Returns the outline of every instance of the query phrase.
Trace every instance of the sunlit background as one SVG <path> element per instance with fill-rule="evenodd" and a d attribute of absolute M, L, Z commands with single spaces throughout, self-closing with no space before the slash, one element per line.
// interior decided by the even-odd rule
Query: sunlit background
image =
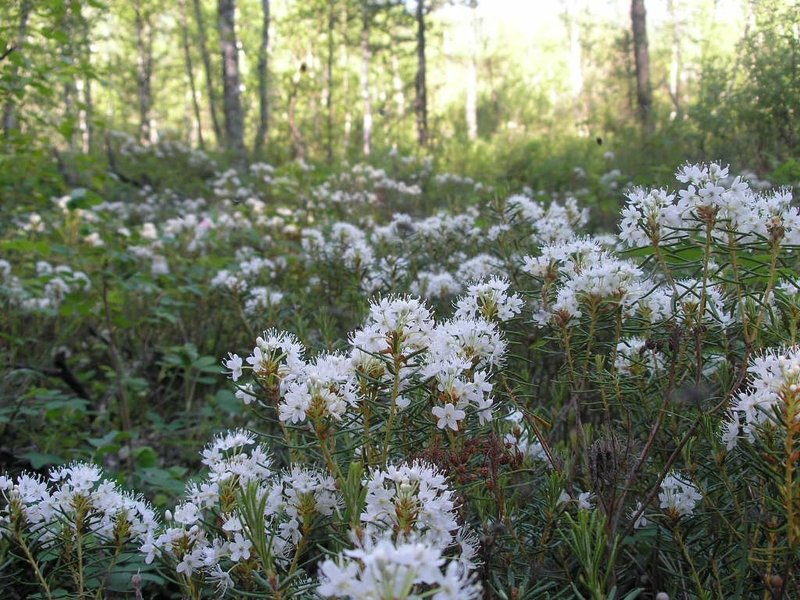
<path fill-rule="evenodd" d="M 426 0 L 421 20 L 414 0 L 238 0 L 233 3 L 245 145 L 275 163 L 290 160 L 354 160 L 393 149 L 430 152 L 468 172 L 490 155 L 505 164 L 519 154 L 576 153 L 586 161 L 588 149 L 580 141 L 602 139 L 605 147 L 641 163 L 643 154 L 626 143 L 641 127 L 630 0 Z M 24 38 L 26 49 L 1 63 L 6 108 L 27 135 L 53 130 L 58 144 L 85 152 L 98 147 L 99 131 L 125 131 L 147 143 L 173 138 L 209 150 L 225 148 L 222 138 L 222 65 L 216 0 L 13 1 L 0 6 L 0 30 L 9 48 L 20 34 L 23 7 L 29 6 Z M 686 158 L 709 156 L 766 170 L 793 153 L 796 146 L 798 91 L 798 6 L 787 0 L 645 0 L 651 106 L 648 113 L 653 164 L 672 164 Z M 420 144 L 418 76 L 423 56 L 427 140 Z M 269 7 L 263 103 L 259 86 L 265 5 Z M 261 123 L 261 104 L 266 105 L 265 144 L 253 142 Z M 421 23 L 425 34 L 423 53 L 419 54 Z"/>

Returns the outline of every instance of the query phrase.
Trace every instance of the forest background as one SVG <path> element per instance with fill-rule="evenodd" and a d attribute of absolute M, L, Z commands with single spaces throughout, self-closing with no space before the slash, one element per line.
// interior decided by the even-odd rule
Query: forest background
<path fill-rule="evenodd" d="M 797 2 L 782 0 L 664 0 L 659 2 L 526 0 L 440 0 L 367 2 L 354 0 L 130 0 L 16 0 L 0 5 L 0 86 L 3 134 L 0 189 L 9 201 L 32 194 L 47 197 L 66 179 L 70 185 L 95 162 L 108 163 L 106 136 L 109 131 L 125 131 L 144 143 L 173 140 L 226 156 L 235 163 L 264 160 L 277 165 L 295 159 L 330 165 L 398 152 L 434 156 L 439 167 L 486 180 L 568 187 L 574 183 L 574 167 L 603 171 L 607 151 L 616 154 L 615 165 L 642 182 L 669 176 L 677 163 L 706 156 L 766 175 L 776 184 L 794 183 L 800 176 L 797 154 L 800 95 L 800 15 Z"/>

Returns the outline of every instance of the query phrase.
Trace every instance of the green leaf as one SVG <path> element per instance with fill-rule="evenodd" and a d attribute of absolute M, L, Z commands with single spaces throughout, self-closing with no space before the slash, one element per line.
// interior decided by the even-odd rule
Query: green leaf
<path fill-rule="evenodd" d="M 29 462 L 32 468 L 37 470 L 49 465 L 59 465 L 64 463 L 65 459 L 60 456 L 54 454 L 42 453 L 34 451 L 30 451 L 22 454 L 18 455 Z"/>
<path fill-rule="evenodd" d="M 222 368 L 217 358 L 213 356 L 202 356 L 195 360 L 193 364 L 194 368 L 202 372 L 213 373 L 217 374 L 222 373 Z"/>
<path fill-rule="evenodd" d="M 148 446 L 139 448 L 134 451 L 136 466 L 140 468 L 152 468 L 158 466 L 158 456 L 154 449 Z"/>
<path fill-rule="evenodd" d="M 115 442 L 118 432 L 115 430 L 109 432 L 105 435 L 101 437 L 97 438 L 91 438 L 87 439 L 88 443 L 96 448 L 100 448 L 111 444 Z"/>

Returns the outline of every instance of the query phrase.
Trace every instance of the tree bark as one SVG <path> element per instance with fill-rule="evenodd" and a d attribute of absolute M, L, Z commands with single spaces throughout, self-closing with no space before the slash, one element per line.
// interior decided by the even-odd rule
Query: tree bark
<path fill-rule="evenodd" d="M 93 122 L 94 116 L 94 108 L 92 92 L 92 79 L 88 75 L 84 80 L 83 84 L 84 120 L 83 141 L 85 153 L 90 153 L 94 146 L 94 126 Z"/>
<path fill-rule="evenodd" d="M 580 17 L 581 6 L 573 0 L 566 0 L 564 19 L 565 19 L 569 38 L 569 69 L 570 85 L 575 111 L 576 120 L 582 121 L 584 116 L 581 105 L 583 96 L 584 83 L 582 41 Z"/>
<path fill-rule="evenodd" d="M 262 33 L 258 56 L 258 75 L 259 97 L 259 123 L 254 144 L 254 149 L 256 156 L 260 156 L 268 131 L 269 104 L 268 103 L 268 58 L 270 15 L 270 0 L 262 0 Z"/>
<path fill-rule="evenodd" d="M 297 123 L 296 110 L 298 98 L 298 93 L 301 75 L 299 72 L 293 81 L 290 91 L 288 106 L 288 117 L 293 149 L 294 158 L 301 161 L 305 161 L 306 157 L 306 153 L 305 146 L 300 129 Z"/>
<path fill-rule="evenodd" d="M 210 54 L 207 41 L 205 23 L 201 4 L 201 0 L 193 0 L 194 12 L 198 30 L 198 38 L 202 60 L 204 68 L 205 79 L 213 130 L 218 144 L 222 144 L 222 133 L 217 111 L 218 101 L 214 80 Z"/>
<path fill-rule="evenodd" d="M 333 161 L 333 123 L 334 119 L 333 108 L 333 73 L 334 51 L 334 31 L 336 22 L 334 9 L 335 5 L 335 0 L 328 0 L 328 7 L 327 30 L 327 56 L 325 80 L 326 132 L 326 162 L 330 165 Z"/>
<path fill-rule="evenodd" d="M 681 112 L 681 81 L 682 59 L 681 41 L 679 32 L 680 26 L 674 0 L 667 0 L 667 8 L 670 18 L 671 52 L 669 81 L 669 92 L 675 109 L 673 114 L 676 118 Z"/>
<path fill-rule="evenodd" d="M 139 132 L 139 137 L 142 142 L 154 142 L 154 134 L 151 117 L 152 99 L 153 44 L 153 31 L 149 13 L 144 15 L 141 4 L 138 0 L 134 5 L 136 46 L 138 55 L 137 60 L 137 80 L 139 115 L 140 119 Z"/>
<path fill-rule="evenodd" d="M 349 17 L 347 8 L 348 2 L 342 2 L 342 20 L 343 28 L 342 37 L 340 45 L 341 63 L 343 77 L 342 88 L 342 96 L 345 100 L 345 107 L 344 124 L 342 142 L 342 154 L 346 159 L 349 155 L 350 139 L 352 129 L 353 118 L 352 105 L 350 98 L 350 57 L 347 34 L 349 23 Z"/>
<path fill-rule="evenodd" d="M 472 141 L 476 140 L 478 136 L 478 123 L 477 114 L 478 92 L 478 68 L 477 59 L 479 38 L 476 6 L 472 4 L 470 19 L 471 47 L 467 65 L 465 116 L 467 128 L 468 139 Z"/>
<path fill-rule="evenodd" d="M 423 147 L 427 145 L 428 139 L 428 117 L 426 75 L 426 49 L 425 28 L 426 30 L 425 18 L 426 12 L 424 0 L 417 0 L 416 10 L 417 32 L 417 71 L 415 81 L 415 107 L 417 130 L 418 144 Z"/>
<path fill-rule="evenodd" d="M 93 124 L 94 116 L 94 108 L 92 92 L 92 77 L 91 64 L 92 60 L 91 39 L 91 26 L 89 18 L 82 14 L 80 18 L 82 33 L 82 60 L 85 61 L 84 77 L 82 81 L 82 96 L 81 124 L 83 148 L 84 153 L 90 153 L 94 145 L 94 128 Z"/>
<path fill-rule="evenodd" d="M 27 35 L 27 26 L 32 4 L 29 0 L 24 0 L 21 5 L 20 10 L 20 16 L 17 30 L 17 34 L 14 47 L 12 51 L 17 52 L 21 52 L 24 47 Z M 12 134 L 12 131 L 18 128 L 16 118 L 16 108 L 15 101 L 10 93 L 3 107 L 3 118 L 2 116 L 4 138 L 8 140 Z M 10 69 L 10 80 L 15 88 L 18 84 L 18 63 L 13 60 Z"/>
<path fill-rule="evenodd" d="M 240 94 L 240 83 L 237 45 L 235 27 L 235 0 L 218 0 L 218 23 L 222 61 L 223 91 L 223 109 L 225 121 L 225 132 L 226 146 L 233 156 L 238 166 L 242 169 L 246 163 L 244 140 L 244 122 Z"/>
<path fill-rule="evenodd" d="M 395 102 L 398 120 L 402 119 L 405 113 L 405 109 L 406 103 L 403 83 L 400 71 L 400 61 L 397 52 L 398 43 L 393 44 L 393 51 L 391 55 L 393 90 L 393 94 Z"/>
<path fill-rule="evenodd" d="M 371 52 L 369 38 L 370 19 L 369 6 L 367 0 L 362 0 L 362 19 L 361 44 L 362 62 L 360 80 L 361 94 L 363 105 L 363 112 L 362 151 L 365 156 L 369 156 L 371 149 L 371 142 L 373 122 L 371 99 L 369 85 L 369 74 L 371 59 Z"/>
<path fill-rule="evenodd" d="M 638 110 L 640 122 L 644 132 L 648 135 L 653 132 L 652 105 L 652 92 L 650 76 L 650 65 L 646 23 L 646 14 L 644 0 L 631 0 L 631 17 L 635 65 Z"/>
<path fill-rule="evenodd" d="M 199 146 L 204 149 L 205 143 L 203 133 L 200 106 L 197 94 L 192 57 L 191 52 L 187 14 L 186 13 L 186 0 L 180 0 L 180 23 L 182 34 L 182 40 L 186 69 L 189 82 L 194 115 L 198 138 Z"/>

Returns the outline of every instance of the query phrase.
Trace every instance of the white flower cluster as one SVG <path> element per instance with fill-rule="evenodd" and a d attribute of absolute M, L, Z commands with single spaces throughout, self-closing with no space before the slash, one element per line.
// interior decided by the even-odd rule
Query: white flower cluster
<path fill-rule="evenodd" d="M 365 506 L 360 518 L 365 527 L 366 534 L 378 540 L 395 534 L 397 541 L 418 541 L 442 550 L 451 549 L 457 552 L 458 560 L 465 569 L 474 569 L 474 560 L 477 549 L 474 537 L 466 527 L 459 527 L 454 493 L 448 486 L 444 475 L 431 465 L 417 461 L 413 463 L 373 470 L 366 482 Z"/>
<path fill-rule="evenodd" d="M 456 317 L 467 318 L 474 318 L 480 316 L 488 320 L 496 320 L 500 322 L 508 321 L 518 315 L 522 311 L 523 302 L 520 295 L 509 291 L 510 283 L 506 280 L 492 275 L 488 280 L 475 282 L 469 285 L 467 291 L 456 303 Z"/>
<path fill-rule="evenodd" d="M 433 178 L 437 185 L 444 186 L 463 186 L 468 188 L 472 188 L 474 192 L 479 193 L 484 191 L 491 193 L 494 188 L 477 181 L 470 177 L 466 177 L 450 173 L 439 173 Z"/>
<path fill-rule="evenodd" d="M 356 376 L 347 357 L 339 354 L 322 354 L 304 366 L 302 370 L 293 374 L 292 382 L 288 384 L 279 407 L 279 417 L 282 422 L 299 423 L 305 421 L 308 416 L 315 420 L 329 417 L 336 421 L 341 421 L 348 408 L 356 405 L 358 401 Z"/>
<path fill-rule="evenodd" d="M 582 316 L 587 304 L 597 308 L 601 302 L 611 302 L 620 306 L 625 313 L 630 312 L 638 299 L 644 295 L 645 283 L 642 270 L 631 261 L 618 258 L 603 248 L 598 241 L 590 238 L 578 239 L 542 247 L 540 257 L 524 257 L 523 270 L 547 283 L 547 293 L 534 313 L 534 321 L 542 326 L 555 320 L 562 323 Z"/>
<path fill-rule="evenodd" d="M 421 193 L 421 189 L 417 184 L 409 183 L 390 177 L 384 169 L 377 168 L 367 164 L 356 164 L 349 170 L 333 175 L 327 180 L 312 190 L 312 195 L 319 204 L 323 206 L 336 205 L 342 207 L 351 208 L 363 205 L 377 204 L 384 200 L 384 196 L 388 193 L 396 194 L 400 197 L 418 197 Z"/>
<path fill-rule="evenodd" d="M 515 195 L 507 199 L 505 212 L 506 216 L 510 221 L 521 220 L 527 224 L 532 231 L 531 236 L 532 241 L 537 244 L 549 244 L 569 240 L 575 236 L 577 228 L 584 226 L 588 221 L 589 216 L 588 209 L 579 209 L 576 198 L 571 197 L 567 198 L 563 205 L 554 199 L 546 209 L 542 204 L 524 195 Z"/>
<path fill-rule="evenodd" d="M 425 297 L 432 299 L 443 299 L 458 294 L 461 290 L 461 286 L 451 274 L 445 271 L 437 272 L 423 271 L 419 271 L 417 275 L 417 280 L 409 287 L 412 294 Z"/>
<path fill-rule="evenodd" d="M 234 586 L 237 565 L 247 562 L 254 554 L 251 529 L 242 507 L 244 493 L 252 487 L 256 490 L 255 506 L 263 506 L 262 521 L 267 533 L 268 552 L 277 565 L 287 566 L 302 535 L 302 528 L 318 517 L 328 517 L 341 508 L 341 500 L 335 490 L 335 482 L 331 477 L 316 471 L 296 466 L 285 472 L 274 472 L 268 449 L 257 443 L 254 435 L 238 429 L 219 435 L 202 451 L 203 463 L 210 469 L 206 480 L 188 486 L 185 499 L 166 515 L 168 523 L 159 531 L 148 535 L 141 547 L 148 564 L 157 556 L 172 563 L 178 575 L 189 578 L 196 572 L 218 583 L 221 589 L 226 590 Z"/>
<path fill-rule="evenodd" d="M 302 233 L 302 247 L 306 255 L 306 262 L 310 265 L 316 262 L 328 265 L 344 265 L 348 270 L 362 272 L 369 268 L 375 260 L 372 246 L 368 242 L 367 234 L 356 226 L 345 222 L 337 222 L 325 233 L 318 229 L 304 229 Z"/>
<path fill-rule="evenodd" d="M 87 463 L 77 463 L 51 470 L 48 482 L 36 475 L 24 473 L 14 478 L 0 476 L 0 537 L 11 535 L 10 528 L 20 529 L 27 536 L 33 537 L 37 542 L 49 548 L 58 543 L 76 544 L 78 534 L 98 538 L 89 542 L 99 547 L 106 544 L 121 544 L 141 542 L 150 537 L 157 526 L 156 514 L 150 504 L 144 499 L 122 490 L 112 480 L 104 479 L 100 467 Z"/>
<path fill-rule="evenodd" d="M 34 312 L 55 311 L 62 305 L 66 296 L 78 292 L 89 292 L 92 287 L 91 281 L 84 271 L 75 270 L 67 265 L 60 265 L 54 266 L 48 262 L 40 260 L 35 263 L 36 278 L 29 286 L 24 285 L 20 278 L 11 274 L 12 270 L 11 264 L 6 261 L 2 268 L 2 277 L 10 299 L 12 303 L 18 305 L 23 311 Z"/>
<path fill-rule="evenodd" d="M 320 566 L 318 594 L 324 597 L 346 598 L 353 600 L 399 600 L 427 598 L 438 600 L 476 600 L 481 597 L 481 588 L 456 561 L 443 558 L 441 549 L 416 541 L 394 542 L 390 539 L 374 540 L 367 538 L 357 542 L 354 549 L 342 551 L 335 559 L 325 560 Z"/>
<path fill-rule="evenodd" d="M 523 428 L 524 414 L 518 410 L 513 410 L 504 420 L 510 424 L 510 431 L 504 435 L 504 443 L 517 451 L 524 457 L 532 460 L 546 462 L 550 467 L 550 461 L 544 448 L 539 440 L 533 435 Z"/>
<path fill-rule="evenodd" d="M 253 376 L 238 386 L 236 395 L 249 405 L 262 391 L 277 407 L 280 421 L 294 424 L 325 419 L 344 425 L 353 419 L 343 419 L 348 412 L 356 419 L 363 403 L 360 393 L 361 383 L 376 385 L 385 392 L 396 383 L 397 393 L 393 398 L 400 409 L 406 408 L 412 399 L 405 391 L 427 388 L 435 398 L 431 411 L 439 428 L 457 430 L 469 411 L 474 411 L 482 424 L 492 418 L 491 373 L 502 364 L 507 345 L 497 325 L 483 315 L 492 315 L 502 321 L 520 312 L 521 299 L 517 295 L 506 293 L 508 283 L 493 279 L 488 284 L 474 283 L 473 295 L 458 302 L 463 308 L 451 319 L 436 324 L 432 311 L 417 297 L 388 297 L 374 300 L 365 326 L 351 333 L 349 354 L 321 354 L 311 360 L 304 360 L 304 349 L 292 334 L 271 330 L 259 337 L 251 355 L 244 360 L 234 353 L 222 362 L 233 380 L 238 383 L 247 369 Z"/>
<path fill-rule="evenodd" d="M 698 502 L 702 500 L 703 496 L 695 486 L 684 476 L 677 472 L 670 472 L 663 480 L 660 487 L 660 491 L 658 496 L 661 508 L 671 514 L 678 517 L 691 515 Z"/>
<path fill-rule="evenodd" d="M 637 376 L 654 376 L 662 372 L 665 364 L 665 360 L 663 354 L 655 348 L 647 347 L 647 340 L 635 337 L 631 337 L 619 341 L 616 348 L 615 367 L 621 374 Z"/>
<path fill-rule="evenodd" d="M 727 418 L 722 427 L 722 438 L 729 450 L 737 445 L 741 432 L 748 441 L 753 441 L 760 428 L 781 421 L 775 411 L 782 410 L 788 397 L 796 397 L 800 388 L 800 348 L 792 347 L 787 349 L 774 350 L 753 359 L 748 369 L 748 389 L 738 394 L 733 398 Z"/>
<path fill-rule="evenodd" d="M 800 241 L 800 211 L 791 205 L 792 195 L 790 190 L 779 190 L 767 195 L 754 192 L 749 183 L 741 177 L 730 178 L 728 168 L 712 163 L 708 165 L 698 164 L 687 164 L 676 172 L 677 181 L 688 185 L 673 195 L 664 190 L 651 190 L 635 189 L 628 194 L 628 202 L 622 213 L 620 224 L 620 240 L 630 247 L 642 247 L 686 238 L 707 227 L 712 227 L 715 238 L 723 242 L 745 243 L 774 240 L 784 245 L 797 245 Z"/>

